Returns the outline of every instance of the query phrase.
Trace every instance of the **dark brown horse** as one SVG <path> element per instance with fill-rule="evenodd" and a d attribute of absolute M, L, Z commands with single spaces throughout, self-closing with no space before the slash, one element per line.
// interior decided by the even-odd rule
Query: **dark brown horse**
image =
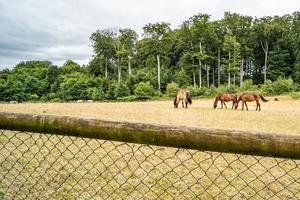
<path fill-rule="evenodd" d="M 248 107 L 246 102 L 251 102 L 256 101 L 256 110 L 260 109 L 259 110 L 259 111 L 261 110 L 260 101 L 259 103 L 260 99 L 264 102 L 268 102 L 270 100 L 265 99 L 262 95 L 260 95 L 253 93 L 244 93 L 239 96 L 238 100 L 235 105 L 235 109 L 237 109 L 239 105 L 239 102 L 242 101 L 242 110 L 244 110 L 244 104 L 245 104 L 248 111 Z"/>
<path fill-rule="evenodd" d="M 188 104 L 192 104 L 192 100 L 190 94 L 188 90 L 181 89 L 179 90 L 178 90 L 174 99 L 174 107 L 177 108 L 178 108 L 178 104 L 179 104 L 181 100 L 182 104 L 182 108 L 184 108 L 184 104 L 185 104 L 185 108 L 188 108 Z"/>
<path fill-rule="evenodd" d="M 225 103 L 226 102 L 232 101 L 233 102 L 232 107 L 233 110 L 234 105 L 237 101 L 237 96 L 234 94 L 224 93 L 222 93 L 218 95 L 215 99 L 215 101 L 213 105 L 214 109 L 218 108 L 217 107 L 217 104 L 219 100 L 221 103 L 221 109 L 223 109 L 223 103 L 224 105 L 227 110 L 227 107 Z"/>

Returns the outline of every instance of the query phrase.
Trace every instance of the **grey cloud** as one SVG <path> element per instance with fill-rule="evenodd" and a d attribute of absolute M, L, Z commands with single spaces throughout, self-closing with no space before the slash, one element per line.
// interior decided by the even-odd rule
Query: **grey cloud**
<path fill-rule="evenodd" d="M 50 60 L 55 64 L 61 64 L 68 59 L 73 59 L 81 64 L 87 63 L 92 56 L 92 50 L 90 46 L 89 36 L 97 29 L 110 28 L 131 27 L 141 34 L 143 25 L 150 22 L 164 21 L 170 22 L 174 28 L 194 14 L 201 12 L 211 14 L 213 19 L 217 19 L 222 17 L 225 11 L 231 11 L 253 16 L 276 15 L 291 13 L 300 9 L 299 0 L 287 0 L 283 1 L 279 0 L 243 0 L 239 1 L 231 0 L 207 0 L 203 1 L 195 0 L 102 0 L 28 0 L 15 0 L 13 1 L 0 1 L 0 68 L 4 66 L 11 67 L 21 61 L 33 59 Z"/>

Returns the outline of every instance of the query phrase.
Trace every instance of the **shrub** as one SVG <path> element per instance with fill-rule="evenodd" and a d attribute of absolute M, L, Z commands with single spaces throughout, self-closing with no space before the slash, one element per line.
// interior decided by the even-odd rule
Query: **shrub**
<path fill-rule="evenodd" d="M 268 80 L 265 85 L 262 85 L 262 90 L 263 94 L 268 95 L 278 95 L 288 93 L 294 91 L 294 89 L 295 89 L 293 80 L 291 78 L 287 79 L 284 79 L 280 77 L 275 81 L 273 82 L 269 80 Z"/>
<path fill-rule="evenodd" d="M 137 97 L 133 95 L 129 95 L 131 96 L 121 97 L 117 98 L 117 100 L 126 101 L 133 101 L 137 99 Z"/>
<path fill-rule="evenodd" d="M 55 93 L 49 93 L 44 96 L 42 97 L 41 98 L 42 101 L 47 101 L 51 100 L 55 98 L 58 98 L 58 95 Z"/>
<path fill-rule="evenodd" d="M 135 85 L 134 93 L 137 97 L 138 98 L 143 99 L 147 99 L 153 97 L 155 93 L 155 91 L 153 87 L 150 83 L 150 82 L 141 82 Z"/>
<path fill-rule="evenodd" d="M 188 91 L 189 89 L 190 94 L 192 97 L 199 96 L 204 94 L 204 92 L 202 88 L 192 86 L 188 86 L 187 89 Z"/>
<path fill-rule="evenodd" d="M 89 88 L 87 89 L 87 93 L 88 99 L 95 100 L 102 100 L 104 99 L 104 95 L 103 91 L 95 87 L 91 87 L 93 88 Z"/>
<path fill-rule="evenodd" d="M 214 96 L 219 93 L 218 91 L 215 87 L 212 87 L 208 88 L 204 88 L 206 89 L 204 93 L 204 96 L 209 97 Z"/>
<path fill-rule="evenodd" d="M 184 69 L 182 69 L 176 73 L 175 76 L 176 83 L 178 83 L 180 87 L 187 87 L 191 81 L 190 77 L 189 77 Z"/>
<path fill-rule="evenodd" d="M 300 92 L 293 92 L 295 93 L 291 93 L 290 95 L 292 99 L 299 100 L 300 98 Z"/>
<path fill-rule="evenodd" d="M 239 87 L 239 91 L 253 91 L 253 81 L 251 80 L 245 80 L 242 85 L 243 86 Z"/>
<path fill-rule="evenodd" d="M 166 92 L 167 96 L 172 97 L 173 97 L 179 88 L 178 84 L 174 82 L 170 82 L 172 83 L 167 84 Z"/>
<path fill-rule="evenodd" d="M 28 100 L 33 101 L 37 101 L 39 98 L 40 97 L 36 94 L 31 94 L 28 96 Z"/>
<path fill-rule="evenodd" d="M 108 84 L 108 89 L 105 95 L 106 100 L 107 99 L 111 99 L 109 100 L 115 99 L 115 91 L 114 93 L 117 84 L 115 83 L 117 82 L 110 82 L 109 86 Z"/>
<path fill-rule="evenodd" d="M 118 83 L 117 83 L 115 88 L 114 89 L 114 97 L 116 98 L 129 96 L 130 94 L 130 90 L 126 84 L 122 82 Z"/>
<path fill-rule="evenodd" d="M 55 102 L 62 102 L 64 101 L 59 98 L 55 98 L 51 100 L 49 101 L 54 103 Z"/>

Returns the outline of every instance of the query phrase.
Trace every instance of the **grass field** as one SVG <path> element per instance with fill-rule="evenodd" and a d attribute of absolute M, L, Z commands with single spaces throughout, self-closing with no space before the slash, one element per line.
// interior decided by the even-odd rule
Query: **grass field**
<path fill-rule="evenodd" d="M 7 199 L 170 199 L 278 199 L 300 199 L 300 160 L 294 160 L 213 152 L 209 152 L 133 144 L 90 139 L 30 133 L 21 133 L 9 131 L 0 131 L 0 198 Z M 262 112 L 256 112 L 254 103 L 248 104 L 250 111 L 212 109 L 212 99 L 195 100 L 189 109 L 174 109 L 171 101 L 160 101 L 117 103 L 38 103 L 0 104 L 0 111 L 65 115 L 99 118 L 103 119 L 133 121 L 177 125 L 192 125 L 206 127 L 260 131 L 272 133 L 300 133 L 300 101 L 291 100 L 287 97 L 278 97 L 280 101 L 273 101 L 273 96 L 268 103 L 262 103 Z"/>
<path fill-rule="evenodd" d="M 274 133 L 300 133 L 300 100 L 293 100 L 288 97 L 280 96 L 278 101 L 274 101 L 274 97 L 269 97 L 270 101 L 266 103 L 261 103 L 262 112 L 255 111 L 255 103 L 248 103 L 249 111 L 241 111 L 241 107 L 237 110 L 231 110 L 231 103 L 227 103 L 228 109 L 212 109 L 213 99 L 194 100 L 192 105 L 187 110 L 182 108 L 174 109 L 171 101 L 126 102 L 102 103 L 32 103 L 10 104 L 0 104 L 0 111 L 13 112 L 35 113 L 59 115 L 67 115 L 85 117 L 90 117 L 104 119 L 128 121 L 154 123 L 177 125 L 191 125 L 203 127 L 244 130 L 251 131 L 260 131 Z"/>

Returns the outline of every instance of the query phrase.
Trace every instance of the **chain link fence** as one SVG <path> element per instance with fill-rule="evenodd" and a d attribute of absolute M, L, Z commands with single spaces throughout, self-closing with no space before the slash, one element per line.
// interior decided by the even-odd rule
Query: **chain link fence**
<path fill-rule="evenodd" d="M 128 143 L 68 136 L 1 130 L 0 135 L 0 199 L 143 199 L 300 199 L 300 160 L 215 152 Z"/>

